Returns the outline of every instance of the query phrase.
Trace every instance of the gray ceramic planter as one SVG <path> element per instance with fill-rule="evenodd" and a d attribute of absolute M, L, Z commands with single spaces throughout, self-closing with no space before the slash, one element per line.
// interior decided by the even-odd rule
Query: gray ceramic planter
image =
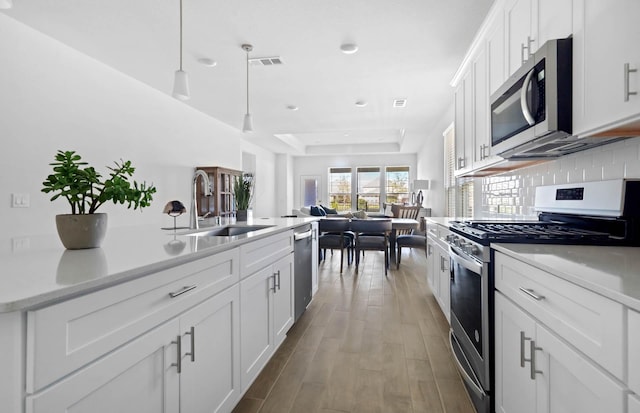
<path fill-rule="evenodd" d="M 68 249 L 79 249 L 96 248 L 100 246 L 105 236 L 107 228 L 107 213 L 97 213 L 95 214 L 82 214 L 78 215 L 72 214 L 62 214 L 56 216 L 56 223 L 58 234 L 63 245 Z"/>

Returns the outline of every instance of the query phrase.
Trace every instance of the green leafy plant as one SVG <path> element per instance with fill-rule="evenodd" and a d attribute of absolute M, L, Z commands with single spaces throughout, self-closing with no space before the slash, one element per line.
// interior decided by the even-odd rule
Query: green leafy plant
<path fill-rule="evenodd" d="M 240 176 L 236 176 L 234 179 L 234 184 L 233 188 L 234 192 L 235 205 L 237 210 L 245 210 L 249 209 L 252 201 L 254 184 L 254 176 L 249 173 L 245 173 Z"/>
<path fill-rule="evenodd" d="M 61 197 L 67 200 L 71 207 L 71 214 L 92 214 L 106 202 L 111 201 L 115 204 L 127 204 L 127 208 L 140 209 L 149 206 L 157 189 L 152 185 L 129 180 L 135 171 L 130 161 L 114 162 L 115 167 L 107 167 L 110 171 L 108 179 L 101 179 L 102 175 L 87 163 L 81 160 L 81 156 L 74 151 L 58 151 L 55 157 L 55 162 L 49 164 L 53 167 L 53 171 L 42 184 L 42 193 L 54 193 L 50 200 L 53 201 Z"/>

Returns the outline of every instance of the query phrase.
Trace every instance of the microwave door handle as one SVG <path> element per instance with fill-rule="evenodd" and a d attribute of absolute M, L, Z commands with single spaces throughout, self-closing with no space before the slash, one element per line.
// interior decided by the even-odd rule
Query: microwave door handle
<path fill-rule="evenodd" d="M 531 80 L 534 73 L 535 69 L 532 69 L 527 75 L 522 86 L 520 97 L 521 109 L 527 123 L 531 126 L 535 125 L 535 121 L 528 106 L 527 99 L 527 88 Z"/>

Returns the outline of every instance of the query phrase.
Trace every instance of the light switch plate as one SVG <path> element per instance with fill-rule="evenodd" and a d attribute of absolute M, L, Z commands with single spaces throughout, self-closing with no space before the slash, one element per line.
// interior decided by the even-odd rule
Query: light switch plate
<path fill-rule="evenodd" d="M 30 206 L 30 198 L 29 194 L 25 193 L 13 193 L 12 196 L 12 200 L 11 207 L 14 208 L 29 208 Z"/>

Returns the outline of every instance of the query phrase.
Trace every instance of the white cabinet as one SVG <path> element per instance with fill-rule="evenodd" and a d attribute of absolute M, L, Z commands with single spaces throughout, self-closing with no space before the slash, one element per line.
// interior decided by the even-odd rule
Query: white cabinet
<path fill-rule="evenodd" d="M 293 258 L 291 253 L 241 281 L 240 286 L 242 303 L 240 312 L 241 326 L 241 384 L 243 389 L 247 389 L 284 339 L 288 330 L 293 324 L 294 312 Z"/>
<path fill-rule="evenodd" d="M 530 316 L 507 300 L 501 293 L 495 293 L 495 400 L 496 412 L 503 413 L 534 413 L 536 405 L 535 387 L 530 375 L 529 361 L 525 360 L 525 354 L 530 354 L 530 343 L 535 335 L 535 322 Z"/>
<path fill-rule="evenodd" d="M 510 77 L 529 57 L 547 41 L 551 39 L 566 38 L 572 34 L 572 20 L 573 0 L 507 0 L 504 11 L 506 31 L 508 72 Z"/>
<path fill-rule="evenodd" d="M 240 289 L 238 284 L 214 296 L 186 313 L 180 317 L 180 331 L 182 342 L 182 355 L 180 381 L 180 412 L 230 412 L 240 399 L 242 393 L 240 383 L 240 354 L 238 350 L 240 339 L 239 309 Z"/>
<path fill-rule="evenodd" d="M 239 375 L 240 369 L 240 359 L 236 347 L 239 340 L 239 286 L 235 285 L 203 302 L 181 316 L 159 326 L 68 377 L 26 398 L 27 412 L 60 413 L 69 411 L 86 412 L 195 412 L 209 411 L 216 412 L 230 412 L 241 396 Z"/>
<path fill-rule="evenodd" d="M 455 120 L 455 146 L 456 158 L 455 173 L 458 174 L 471 168 L 473 160 L 473 92 L 472 75 L 470 71 L 464 74 L 454 92 Z"/>
<path fill-rule="evenodd" d="M 319 253 L 318 244 L 318 222 L 312 222 L 312 241 L 311 245 L 312 251 L 312 298 L 317 292 L 319 287 L 318 268 L 318 258 Z"/>
<path fill-rule="evenodd" d="M 88 413 L 135 412 L 152 413 L 156 412 L 167 413 L 179 411 L 179 376 L 176 369 L 177 359 L 177 344 L 175 340 L 179 331 L 179 323 L 176 319 L 160 326 L 145 334 L 99 361 L 42 391 L 26 397 L 26 413 L 62 413 L 70 411 Z"/>
<path fill-rule="evenodd" d="M 532 2 L 535 0 L 508 0 L 505 4 L 504 17 L 505 15 L 506 43 L 506 58 L 508 70 L 508 76 L 510 76 L 518 69 L 522 66 L 523 62 L 527 60 L 537 47 L 534 35 L 532 33 L 534 25 L 532 21 L 533 16 L 532 11 Z"/>
<path fill-rule="evenodd" d="M 447 320 L 450 321 L 450 283 L 449 260 L 448 250 L 443 240 L 448 233 L 448 230 L 434 223 L 427 223 L 427 280 L 434 296 Z"/>
<path fill-rule="evenodd" d="M 488 93 L 489 97 L 506 81 L 505 66 L 505 44 L 504 21 L 504 13 L 501 9 L 491 22 L 486 35 L 487 62 L 488 80 Z"/>
<path fill-rule="evenodd" d="M 536 331 L 536 337 L 531 347 L 533 352 L 528 355 L 532 360 L 536 384 L 537 412 L 579 412 L 584 413 L 623 412 L 625 393 L 623 386 L 613 379 L 601 369 L 575 349 L 568 345 L 557 336 L 538 324 Z"/>
<path fill-rule="evenodd" d="M 535 35 L 536 44 L 532 52 L 536 50 L 549 40 L 554 39 L 561 39 L 569 37 L 573 31 L 573 4 L 575 0 L 534 0 L 532 14 L 533 14 L 532 23 L 536 25 L 537 32 Z"/>
<path fill-rule="evenodd" d="M 640 118 L 640 49 L 637 45 L 640 41 L 640 26 L 637 21 L 640 14 L 640 3 L 636 0 L 574 0 L 574 15 L 573 64 L 574 71 L 573 126 L 574 134 L 584 136 L 621 127 Z"/>
<path fill-rule="evenodd" d="M 640 352 L 637 350 L 640 349 L 640 313 L 632 310 L 628 310 L 628 322 L 627 326 L 628 336 L 628 343 L 627 347 L 628 355 L 628 364 L 629 368 L 628 375 L 629 388 L 638 395 L 640 395 Z"/>
<path fill-rule="evenodd" d="M 500 252 L 494 254 L 495 286 L 495 357 L 496 412 L 624 412 L 628 391 L 625 386 L 623 340 L 625 336 L 624 309 L 621 304 L 587 290 Z"/>
<path fill-rule="evenodd" d="M 495 307 L 496 325 L 496 412 L 538 413 L 553 412 L 623 412 L 625 392 L 622 386 L 575 349 L 571 347 L 506 298 L 501 293 L 496 293 Z"/>
<path fill-rule="evenodd" d="M 629 395 L 628 398 L 628 413 L 640 413 L 640 399 L 634 395 Z"/>

